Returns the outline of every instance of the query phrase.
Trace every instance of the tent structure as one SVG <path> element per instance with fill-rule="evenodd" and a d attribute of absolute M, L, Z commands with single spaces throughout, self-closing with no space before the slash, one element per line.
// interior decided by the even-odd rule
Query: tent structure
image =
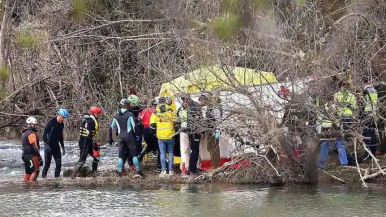
<path fill-rule="evenodd" d="M 159 96 L 173 96 L 179 93 L 194 95 L 204 92 L 215 91 L 215 90 L 226 91 L 233 88 L 240 87 L 252 87 L 267 84 L 274 84 L 278 83 L 275 75 L 271 72 L 258 71 L 251 69 L 241 67 L 221 66 L 214 65 L 195 70 L 168 82 L 162 84 Z M 221 165 L 232 159 L 232 146 L 233 142 L 225 138 L 220 138 L 220 149 Z M 206 139 L 202 139 L 200 146 L 201 168 L 205 170 L 212 167 L 211 162 L 210 155 L 207 149 Z M 174 156 L 174 163 L 179 164 L 180 162 L 183 170 L 185 162 L 182 162 L 182 158 Z M 175 103 L 179 102 L 173 101 Z"/>
<path fill-rule="evenodd" d="M 208 91 L 212 91 L 218 89 L 225 90 L 233 87 L 246 86 L 254 86 L 264 84 L 268 84 L 277 83 L 277 80 L 274 74 L 271 72 L 258 71 L 251 69 L 241 67 L 223 66 L 222 67 L 215 65 L 212 66 L 204 67 L 191 72 L 177 78 L 171 81 L 162 84 L 160 92 L 160 95 L 166 92 L 166 91 L 173 95 L 177 93 L 186 93 L 193 94 Z"/>

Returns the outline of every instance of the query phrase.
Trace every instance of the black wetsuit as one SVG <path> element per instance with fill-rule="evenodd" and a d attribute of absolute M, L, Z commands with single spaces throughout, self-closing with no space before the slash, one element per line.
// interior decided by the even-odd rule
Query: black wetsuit
<path fill-rule="evenodd" d="M 135 123 L 135 141 L 137 148 L 138 153 L 142 152 L 143 147 L 142 144 L 142 138 L 143 134 L 144 126 L 143 126 L 141 121 L 139 121 L 138 117 L 140 113 L 143 110 L 138 106 L 136 106 L 130 109 L 129 108 L 129 113 L 130 112 L 133 114 Z M 129 162 L 130 164 L 132 163 L 130 162 Z"/>
<path fill-rule="evenodd" d="M 90 155 L 93 157 L 92 170 L 94 172 L 98 171 L 97 170 L 98 165 L 99 161 L 99 157 L 97 157 L 93 156 L 93 150 L 95 150 L 99 149 L 99 147 L 96 142 L 95 140 L 98 133 L 98 123 L 95 117 L 91 115 L 85 113 L 84 118 L 84 119 L 81 124 L 80 129 L 80 135 L 79 144 L 80 152 L 80 156 L 79 160 L 74 169 L 74 171 L 72 177 L 75 177 L 81 168 L 85 163 L 88 155 Z"/>
<path fill-rule="evenodd" d="M 112 141 L 112 134 L 113 128 L 117 127 L 118 131 L 119 144 L 118 145 L 119 152 L 118 167 L 118 172 L 122 172 L 124 165 L 124 161 L 131 159 L 133 163 L 136 167 L 137 171 L 140 171 L 140 167 L 139 165 L 137 156 L 139 155 L 140 151 L 137 147 L 135 139 L 135 124 L 134 117 L 132 113 L 124 109 L 119 109 L 113 120 L 109 130 L 109 136 Z"/>
<path fill-rule="evenodd" d="M 63 136 L 64 123 L 58 123 L 57 118 L 58 117 L 53 117 L 47 124 L 45 128 L 43 133 L 43 137 L 45 144 L 44 150 L 45 163 L 42 174 L 42 177 L 46 177 L 49 168 L 51 163 L 52 157 L 54 157 L 55 162 L 56 166 L 55 171 L 55 177 L 59 177 L 60 175 L 61 168 L 62 164 L 62 157 L 60 145 L 63 149 L 64 147 Z"/>

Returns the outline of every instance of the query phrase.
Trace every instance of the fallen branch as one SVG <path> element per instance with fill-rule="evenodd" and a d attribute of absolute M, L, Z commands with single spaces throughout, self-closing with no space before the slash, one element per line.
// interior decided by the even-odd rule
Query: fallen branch
<path fill-rule="evenodd" d="M 355 159 L 359 175 L 360 175 L 361 180 L 363 183 L 363 184 L 366 188 L 368 187 L 365 182 L 362 176 L 358 161 L 357 156 L 357 141 L 358 140 L 354 139 L 354 149 Z"/>
<path fill-rule="evenodd" d="M 386 170 L 385 168 L 385 170 L 381 170 L 372 174 L 368 175 L 365 175 L 363 178 L 363 180 L 366 180 L 364 181 L 369 180 L 375 178 L 382 174 L 385 174 Z"/>
<path fill-rule="evenodd" d="M 319 169 L 319 170 L 328 176 L 342 183 L 342 184 L 345 183 L 347 182 L 342 179 L 338 177 L 333 175 L 322 169 Z"/>

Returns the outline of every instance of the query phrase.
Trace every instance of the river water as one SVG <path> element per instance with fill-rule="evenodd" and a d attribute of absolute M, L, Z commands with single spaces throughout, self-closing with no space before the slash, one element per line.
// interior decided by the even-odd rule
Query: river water
<path fill-rule="evenodd" d="M 289 185 L 282 187 L 274 187 L 262 185 L 194 185 L 166 184 L 153 186 L 145 185 L 136 185 L 121 187 L 77 187 L 68 185 L 64 186 L 52 184 L 48 185 L 26 183 L 22 181 L 24 171 L 20 157 L 21 150 L 17 142 L 7 142 L 0 142 L 0 216 L 121 216 L 219 216 L 223 217 L 232 216 L 306 216 L 318 217 L 331 216 L 386 216 L 385 196 L 386 192 L 380 188 L 375 188 L 368 190 L 358 187 L 352 187 L 341 185 L 320 185 L 316 186 L 296 185 Z M 78 150 L 75 142 L 67 144 L 67 154 L 63 159 L 65 167 L 72 167 L 77 160 Z M 103 150 L 103 156 L 101 160 L 101 169 L 116 162 L 116 147 L 110 147 Z M 54 162 L 50 170 L 49 177 L 53 176 Z M 91 164 L 90 159 L 87 164 Z"/>

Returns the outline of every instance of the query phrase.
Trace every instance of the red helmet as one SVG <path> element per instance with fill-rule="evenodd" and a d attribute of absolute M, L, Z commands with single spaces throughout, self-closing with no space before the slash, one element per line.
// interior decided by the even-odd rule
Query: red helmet
<path fill-rule="evenodd" d="M 91 115 L 92 114 L 101 114 L 102 113 L 102 109 L 96 106 L 92 106 L 89 111 Z"/>

